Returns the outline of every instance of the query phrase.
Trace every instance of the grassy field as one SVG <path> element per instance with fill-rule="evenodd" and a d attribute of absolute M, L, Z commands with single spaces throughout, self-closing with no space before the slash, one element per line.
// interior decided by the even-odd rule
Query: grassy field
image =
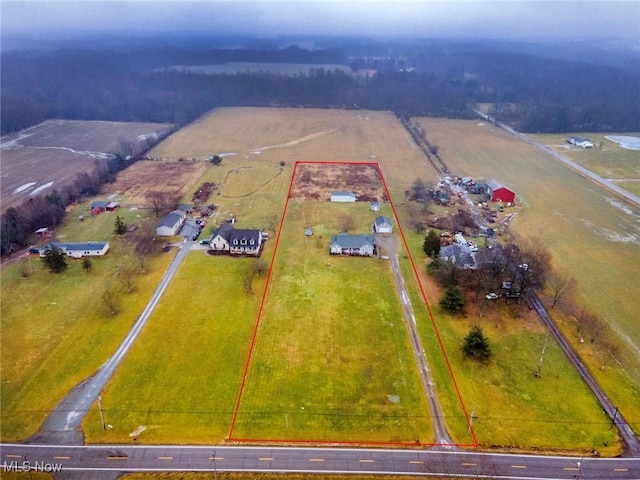
<path fill-rule="evenodd" d="M 98 412 L 94 409 L 83 424 L 87 441 L 98 443 L 121 442 L 127 443 L 135 441 L 129 434 L 142 426 L 147 428 L 136 437 L 142 443 L 219 443 L 228 433 L 258 306 L 258 295 L 248 296 L 244 293 L 242 281 L 244 274 L 250 267 L 250 259 L 208 256 L 202 251 L 195 251 L 190 254 L 172 282 L 137 343 L 102 394 L 102 403 L 105 419 L 113 428 L 103 432 Z M 254 288 L 259 292 L 264 282 L 254 281 Z"/>
<path fill-rule="evenodd" d="M 567 144 L 566 140 L 571 134 L 558 135 L 550 134 L 530 135 L 535 140 L 559 152 L 584 167 L 604 178 L 612 181 L 636 195 L 640 195 L 640 151 L 621 148 L 617 143 L 604 138 L 610 134 L 588 133 L 590 134 L 578 134 L 582 137 L 591 139 L 594 144 L 594 149 L 585 149 Z M 640 134 L 621 134 L 619 135 L 639 136 Z"/>
<path fill-rule="evenodd" d="M 3 209 L 18 205 L 37 190 L 43 188 L 45 193 L 73 181 L 78 173 L 92 168 L 97 160 L 107 158 L 109 153 L 119 151 L 121 141 L 129 142 L 139 148 L 146 144 L 146 136 L 168 131 L 171 126 L 166 124 L 126 122 L 50 120 L 22 131 L 2 137 L 1 151 L 2 155 L 0 190 L 2 193 L 0 198 Z"/>
<path fill-rule="evenodd" d="M 70 388 L 93 373 L 116 348 L 153 291 L 171 256 L 160 256 L 148 265 L 148 273 L 135 278 L 136 293 L 126 295 L 116 276 L 118 265 L 126 262 L 120 240 L 111 240 L 115 214 L 101 214 L 82 223 L 74 220 L 58 230 L 60 237 L 68 241 L 110 240 L 110 250 L 104 257 L 92 259 L 93 269 L 89 274 L 83 270 L 81 261 L 68 260 L 69 268 L 63 273 L 56 275 L 43 268 L 40 258 L 34 255 L 3 268 L 1 279 L 1 321 L 2 339 L 0 353 L 2 368 L 1 405 L 2 440 L 19 440 L 33 434 L 46 415 Z M 120 311 L 115 317 L 108 316 L 100 298 L 108 288 L 115 292 Z M 118 213 L 128 222 L 137 221 L 139 212 L 125 210 Z M 22 277 L 22 270 L 29 272 L 29 277 Z"/>
<path fill-rule="evenodd" d="M 234 438 L 322 441 L 379 442 L 433 442 L 433 435 L 423 394 L 388 262 L 370 258 L 331 257 L 328 252 L 330 237 L 340 230 L 339 217 L 350 213 L 358 220 L 353 232 L 370 232 L 375 215 L 366 203 L 342 205 L 311 201 L 294 201 L 289 204 L 264 310 L 234 433 Z M 306 238 L 304 231 L 309 224 L 314 227 L 314 235 Z"/>
<path fill-rule="evenodd" d="M 439 145 L 449 168 L 457 174 L 479 178 L 495 178 L 516 191 L 516 201 L 525 206 L 513 220 L 512 227 L 519 235 L 542 238 L 551 250 L 555 267 L 578 278 L 577 298 L 580 303 L 601 315 L 617 333 L 620 339 L 621 351 L 613 358 L 609 355 L 594 355 L 589 342 L 581 343 L 574 324 L 567 322 L 561 325 L 569 339 L 588 364 L 611 398 L 615 398 L 620 409 L 638 432 L 640 415 L 640 357 L 640 330 L 639 326 L 640 298 L 636 295 L 638 270 L 637 260 L 640 256 L 640 211 L 621 202 L 538 150 L 489 125 L 470 121 L 450 121 L 438 119 L 422 119 L 431 140 Z"/>

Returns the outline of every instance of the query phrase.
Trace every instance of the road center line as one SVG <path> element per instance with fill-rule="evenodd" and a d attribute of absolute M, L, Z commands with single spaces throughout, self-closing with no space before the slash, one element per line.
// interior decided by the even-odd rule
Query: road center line
<path fill-rule="evenodd" d="M 158 460 L 171 460 L 174 458 L 171 456 L 160 456 L 159 455 Z"/>
<path fill-rule="evenodd" d="M 67 460 L 71 458 L 68 456 L 55 456 L 52 458 L 60 460 Z"/>
<path fill-rule="evenodd" d="M 614 468 L 614 471 L 617 472 L 627 472 L 628 470 L 628 468 Z"/>
<path fill-rule="evenodd" d="M 576 471 L 579 469 L 576 467 L 564 467 L 563 470 L 568 471 Z"/>
<path fill-rule="evenodd" d="M 411 460 L 408 462 L 411 464 L 424 464 L 424 462 L 423 461 Z"/>
<path fill-rule="evenodd" d="M 313 462 L 323 462 L 326 460 L 322 458 L 311 458 L 310 461 Z"/>
<path fill-rule="evenodd" d="M 477 463 L 464 462 L 460 465 L 467 466 L 477 466 Z"/>
<path fill-rule="evenodd" d="M 209 460 L 224 460 L 224 457 L 220 457 L 212 456 L 214 457 L 209 457 Z"/>
<path fill-rule="evenodd" d="M 524 465 L 511 465 L 511 468 L 520 469 L 525 469 L 528 468 Z"/>
<path fill-rule="evenodd" d="M 372 459 L 360 459 L 359 462 L 362 463 L 372 463 L 375 461 Z"/>
<path fill-rule="evenodd" d="M 271 457 L 261 457 L 257 459 L 260 461 L 271 461 L 274 459 Z"/>
<path fill-rule="evenodd" d="M 10 454 L 6 454 L 6 457 L 9 458 L 20 458 L 24 457 L 22 455 Z"/>

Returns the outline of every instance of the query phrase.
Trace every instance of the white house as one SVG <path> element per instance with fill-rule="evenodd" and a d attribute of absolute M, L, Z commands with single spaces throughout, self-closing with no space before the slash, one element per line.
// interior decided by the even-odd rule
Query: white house
<path fill-rule="evenodd" d="M 177 234 L 182 226 L 186 218 L 186 212 L 179 210 L 174 210 L 165 216 L 156 226 L 156 234 L 159 236 L 172 236 Z"/>
<path fill-rule="evenodd" d="M 235 255 L 244 255 L 259 256 L 265 239 L 262 232 L 256 229 L 235 229 L 229 222 L 225 222 L 214 231 L 209 242 L 209 249 L 211 253 Z"/>
<path fill-rule="evenodd" d="M 375 237 L 372 235 L 367 235 L 363 234 L 357 235 L 339 234 L 331 237 L 330 250 L 330 254 L 341 255 L 373 256 L 375 252 Z"/>
<path fill-rule="evenodd" d="M 593 148 L 594 146 L 591 140 L 573 136 L 568 139 L 568 143 L 582 148 L 589 149 Z"/>
<path fill-rule="evenodd" d="M 69 257 L 77 259 L 87 256 L 104 256 L 109 249 L 109 242 L 84 242 L 80 243 L 64 242 L 66 243 L 58 242 L 53 242 L 41 249 L 39 253 L 41 257 L 45 257 L 48 250 L 53 246 L 59 249 Z"/>
<path fill-rule="evenodd" d="M 342 191 L 332 191 L 331 194 L 331 199 L 330 197 L 331 202 L 336 202 L 349 203 L 356 202 L 357 198 L 356 194 L 352 192 Z"/>
<path fill-rule="evenodd" d="M 375 220 L 373 228 L 376 233 L 392 233 L 393 226 L 391 220 L 387 217 L 382 215 L 375 218 Z"/>

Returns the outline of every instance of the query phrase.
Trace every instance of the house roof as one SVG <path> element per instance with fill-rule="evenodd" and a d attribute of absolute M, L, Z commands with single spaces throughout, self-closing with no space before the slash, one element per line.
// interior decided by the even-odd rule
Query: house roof
<path fill-rule="evenodd" d="M 80 242 L 76 243 L 72 242 L 53 242 L 46 246 L 53 245 L 60 249 L 68 251 L 76 251 L 97 250 L 101 250 L 108 246 L 108 242 Z"/>
<path fill-rule="evenodd" d="M 492 179 L 485 181 L 485 185 L 492 191 L 495 191 L 505 187 L 500 183 L 493 179 Z"/>
<path fill-rule="evenodd" d="M 449 260 L 454 259 L 453 263 L 457 265 L 468 265 L 475 266 L 476 262 L 475 258 L 469 247 L 465 245 L 455 244 L 451 244 L 453 245 L 444 246 L 440 249 L 439 256 L 441 258 Z"/>
<path fill-rule="evenodd" d="M 227 222 L 223 222 L 213 233 L 211 238 L 215 238 L 219 235 L 226 240 L 229 241 L 230 236 L 230 232 L 234 230 L 233 225 Z"/>
<path fill-rule="evenodd" d="M 91 203 L 91 208 L 106 208 L 106 207 L 109 203 L 110 202 L 104 201 L 95 201 Z"/>
<path fill-rule="evenodd" d="M 260 241 L 261 234 L 260 230 L 254 229 L 235 229 L 229 222 L 224 222 L 213 232 L 212 239 L 219 235 L 231 244 L 236 244 L 235 241 L 239 244 L 244 240 L 247 244 L 251 244 L 251 240 L 253 240 L 253 244 L 258 245 Z"/>
<path fill-rule="evenodd" d="M 356 194 L 352 192 L 347 191 L 343 191 L 337 190 L 338 191 L 333 191 L 331 192 L 331 196 L 347 196 L 352 198 L 356 198 Z"/>
<path fill-rule="evenodd" d="M 375 242 L 375 238 L 373 235 L 363 234 L 354 235 L 344 234 L 339 234 L 331 237 L 331 246 L 338 246 L 342 248 L 362 248 L 368 246 L 374 247 Z"/>
<path fill-rule="evenodd" d="M 186 212 L 190 212 L 193 210 L 193 206 L 191 205 L 185 204 L 181 204 L 179 205 L 178 205 L 177 209 Z"/>
<path fill-rule="evenodd" d="M 375 224 L 377 227 L 381 227 L 386 225 L 391 226 L 392 226 L 392 222 L 391 221 L 388 217 L 382 215 L 375 218 Z"/>
<path fill-rule="evenodd" d="M 160 227 L 164 226 L 169 227 L 173 227 L 184 219 L 184 213 L 179 211 L 174 210 L 165 216 L 155 227 Z"/>
<path fill-rule="evenodd" d="M 120 203 L 111 201 L 107 203 L 106 208 L 114 208 L 119 206 L 119 204 Z"/>

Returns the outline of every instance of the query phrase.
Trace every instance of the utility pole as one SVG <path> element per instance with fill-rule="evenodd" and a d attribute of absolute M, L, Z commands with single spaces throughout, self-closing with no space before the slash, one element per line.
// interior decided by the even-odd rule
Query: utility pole
<path fill-rule="evenodd" d="M 101 403 L 101 396 L 98 396 L 98 403 L 99 413 L 103 430 L 106 430 L 106 425 L 105 425 L 103 413 Z"/>

